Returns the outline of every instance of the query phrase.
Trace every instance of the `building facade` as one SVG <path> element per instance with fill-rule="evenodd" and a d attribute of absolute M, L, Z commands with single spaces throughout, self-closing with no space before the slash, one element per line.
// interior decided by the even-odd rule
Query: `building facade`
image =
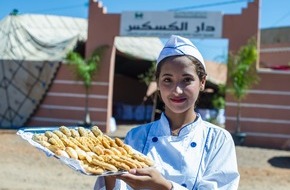
<path fill-rule="evenodd" d="M 290 45 L 289 41 L 282 39 L 275 39 L 277 43 L 267 42 L 260 44 L 259 17 L 260 0 L 256 0 L 249 3 L 247 8 L 243 9 L 241 14 L 231 15 L 223 15 L 223 20 L 222 37 L 229 39 L 229 51 L 235 52 L 251 38 L 256 36 L 257 42 L 257 46 L 261 49 L 259 59 L 257 63 L 257 72 L 261 79 L 260 83 L 250 90 L 248 95 L 242 103 L 242 114 L 241 118 L 242 132 L 248 133 L 245 141 L 245 145 L 273 148 L 287 148 L 288 139 L 290 139 L 290 85 L 288 84 L 290 80 L 290 74 L 289 70 L 277 70 L 273 69 L 273 65 L 283 65 L 290 62 L 289 49 Z M 105 9 L 99 1 L 90 0 L 89 10 L 87 39 L 85 49 L 86 58 L 98 47 L 105 44 L 109 46 L 102 61 L 100 70 L 96 76 L 90 90 L 89 101 L 89 108 L 91 120 L 105 132 L 110 131 L 114 103 L 113 99 L 115 92 L 114 83 L 116 83 L 115 68 L 115 64 L 118 51 L 115 45 L 115 37 L 119 35 L 121 16 L 120 14 L 107 14 Z M 76 122 L 82 120 L 84 116 L 85 94 L 85 90 L 81 82 L 75 81 L 74 77 L 66 64 L 61 64 L 53 82 L 41 104 L 27 123 L 27 126 L 53 126 L 62 124 L 65 125 L 71 125 Z M 235 132 L 235 125 L 237 104 L 231 95 L 227 94 L 226 99 L 226 129 L 231 132 Z M 145 94 L 146 90 L 146 85 L 137 90 L 128 91 L 128 96 L 133 96 L 138 93 Z"/>

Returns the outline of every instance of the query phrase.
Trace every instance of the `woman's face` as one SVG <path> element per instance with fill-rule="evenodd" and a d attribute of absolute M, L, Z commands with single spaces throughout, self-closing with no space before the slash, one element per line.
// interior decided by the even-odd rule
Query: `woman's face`
<path fill-rule="evenodd" d="M 167 109 L 175 113 L 181 113 L 185 112 L 189 110 L 191 111 L 194 109 L 195 103 L 198 97 L 200 90 L 204 88 L 205 80 L 200 81 L 198 76 L 197 76 L 195 64 L 191 60 L 185 56 L 179 56 L 177 57 L 173 57 L 166 60 L 163 64 L 161 68 L 159 77 L 158 82 L 158 89 L 159 87 L 161 97 Z"/>

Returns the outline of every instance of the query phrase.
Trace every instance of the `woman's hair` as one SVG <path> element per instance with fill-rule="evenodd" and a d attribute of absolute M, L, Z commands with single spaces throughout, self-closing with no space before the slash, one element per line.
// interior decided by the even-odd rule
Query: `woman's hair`
<path fill-rule="evenodd" d="M 200 63 L 197 59 L 192 56 L 188 55 L 182 55 L 185 56 L 192 61 L 192 62 L 195 66 L 197 74 L 200 80 L 200 81 L 206 77 L 207 75 L 205 70 L 202 64 L 203 63 Z M 156 81 L 158 80 L 160 75 L 161 69 L 163 65 L 168 59 L 171 59 L 178 56 L 171 56 L 169 57 L 168 57 L 159 62 L 156 69 L 155 76 Z"/>

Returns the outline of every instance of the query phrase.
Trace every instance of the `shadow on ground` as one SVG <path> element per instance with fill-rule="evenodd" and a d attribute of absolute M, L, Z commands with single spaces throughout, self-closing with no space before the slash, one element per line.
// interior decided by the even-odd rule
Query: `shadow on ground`
<path fill-rule="evenodd" d="M 279 157 L 274 157 L 268 160 L 268 161 L 272 166 L 280 168 L 290 169 L 290 156 L 277 156 Z"/>

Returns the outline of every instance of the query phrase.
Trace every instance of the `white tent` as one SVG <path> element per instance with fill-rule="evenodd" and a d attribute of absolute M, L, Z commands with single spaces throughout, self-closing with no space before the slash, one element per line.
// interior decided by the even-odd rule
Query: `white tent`
<path fill-rule="evenodd" d="M 67 17 L 44 15 L 37 15 L 28 14 L 24 15 L 9 15 L 0 21 L 0 37 L 1 41 L 0 52 L 0 95 L 1 99 L 0 104 L 0 128 L 11 128 L 23 126 L 29 117 L 34 111 L 47 90 L 59 65 L 69 50 L 73 49 L 78 41 L 85 41 L 87 37 L 87 20 L 83 19 Z"/>
<path fill-rule="evenodd" d="M 87 20 L 85 19 L 66 17 L 46 15 L 34 15 L 28 14 L 26 15 L 10 15 L 0 21 L 0 34 L 1 38 L 0 55 L 1 60 L 19 60 L 42 61 L 44 60 L 49 61 L 57 61 L 61 60 L 68 50 L 75 46 L 77 40 L 85 41 L 87 37 Z"/>
<path fill-rule="evenodd" d="M 116 37 L 115 40 L 114 44 L 117 50 L 127 55 L 135 58 L 136 59 L 140 59 L 150 61 L 156 61 L 160 52 L 164 46 L 162 42 L 159 38 L 155 37 L 132 37 L 128 36 L 126 37 Z"/>

